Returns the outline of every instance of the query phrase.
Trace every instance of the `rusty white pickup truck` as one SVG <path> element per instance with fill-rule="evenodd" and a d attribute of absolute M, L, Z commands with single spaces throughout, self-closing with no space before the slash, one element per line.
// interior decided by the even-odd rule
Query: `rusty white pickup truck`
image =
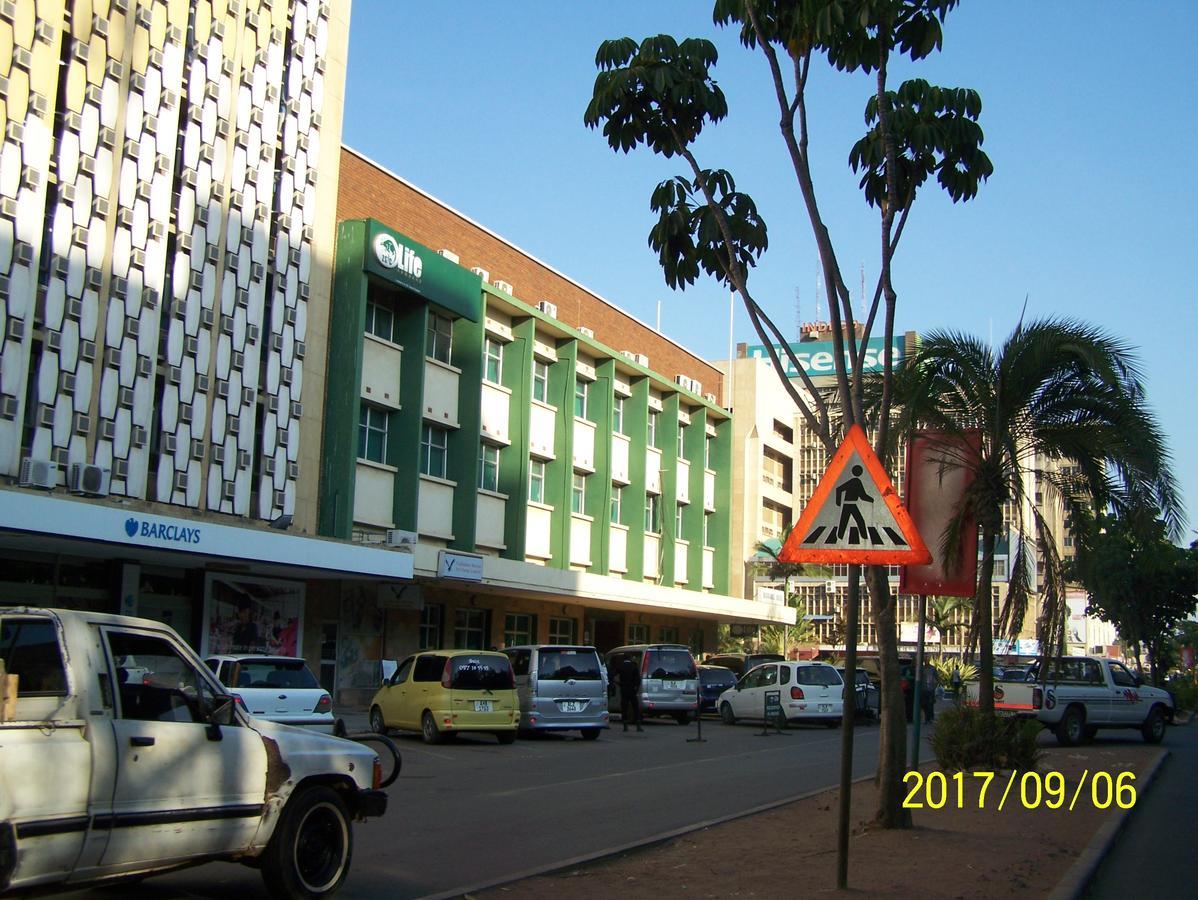
<path fill-rule="evenodd" d="M 257 719 L 240 710 L 210 671 L 172 629 L 156 622 L 119 616 L 33 608 L 1 608 L 0 613 L 0 887 L 0 895 L 132 879 L 212 860 L 240 861 L 260 868 L 269 891 L 276 897 L 326 897 L 343 883 L 352 858 L 352 820 L 383 815 L 388 798 L 381 790 L 381 765 L 376 752 L 355 742 Z"/>
<path fill-rule="evenodd" d="M 1049 661 L 1045 677 L 1041 678 L 1035 666 L 1028 674 L 1026 682 L 994 682 L 995 713 L 1036 718 L 1054 733 L 1062 745 L 1071 746 L 1093 738 L 1100 728 L 1139 729 L 1147 742 L 1158 743 L 1164 738 L 1166 725 L 1174 719 L 1173 697 L 1166 691 L 1146 685 L 1119 662 L 1089 657 L 1063 657 Z M 978 681 L 965 682 L 965 704 L 977 705 Z"/>

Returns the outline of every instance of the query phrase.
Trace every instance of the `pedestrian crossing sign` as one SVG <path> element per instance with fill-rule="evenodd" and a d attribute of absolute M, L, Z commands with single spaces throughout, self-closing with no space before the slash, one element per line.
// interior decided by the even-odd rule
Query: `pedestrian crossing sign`
<path fill-rule="evenodd" d="M 887 565 L 926 564 L 931 561 L 931 555 L 860 426 L 853 424 L 779 554 L 780 561 L 795 563 L 882 564 Z"/>

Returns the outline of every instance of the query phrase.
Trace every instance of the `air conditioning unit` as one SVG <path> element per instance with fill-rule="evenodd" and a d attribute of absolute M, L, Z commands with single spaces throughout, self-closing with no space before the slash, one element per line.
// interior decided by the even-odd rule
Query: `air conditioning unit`
<path fill-rule="evenodd" d="M 621 352 L 624 357 L 631 361 L 635 360 L 636 355 L 633 351 L 629 350 L 622 350 Z"/>
<path fill-rule="evenodd" d="M 541 312 L 553 318 L 557 318 L 557 307 L 555 303 L 545 300 L 537 302 L 537 309 Z"/>
<path fill-rule="evenodd" d="M 716 394 L 710 392 L 705 394 L 704 395 L 704 399 L 708 402 L 713 404 L 717 402 Z"/>
<path fill-rule="evenodd" d="M 700 381 L 692 379 L 690 389 L 693 393 L 697 395 L 702 393 L 702 384 Z"/>
<path fill-rule="evenodd" d="M 443 248 L 437 251 L 437 253 L 451 262 L 457 264 L 460 262 L 459 256 L 451 250 Z"/>
<path fill-rule="evenodd" d="M 396 548 L 409 552 L 413 552 L 418 542 L 418 533 L 399 529 L 387 529 L 385 537 L 385 545 L 389 547 Z"/>
<path fill-rule="evenodd" d="M 687 390 L 692 390 L 692 379 L 688 376 L 684 374 L 676 374 L 675 379 L 676 383 L 681 387 Z"/>
<path fill-rule="evenodd" d="M 578 331 L 586 336 L 590 338 L 594 338 L 594 333 L 593 329 L 583 325 L 578 326 Z"/>
<path fill-rule="evenodd" d="M 73 463 L 70 467 L 69 472 L 68 486 L 71 493 L 92 496 L 105 496 L 109 493 L 110 469 L 96 465 Z"/>
<path fill-rule="evenodd" d="M 637 353 L 634 357 L 634 361 L 638 364 L 642 366 L 647 368 L 649 365 L 649 357 L 645 354 Z"/>
<path fill-rule="evenodd" d="M 483 282 L 489 283 L 490 279 L 490 272 L 480 267 L 472 267 L 471 272 L 479 276 Z"/>
<path fill-rule="evenodd" d="M 48 490 L 52 490 L 58 486 L 59 468 L 58 464 L 50 460 L 38 459 L 27 457 L 22 459 L 19 475 L 18 484 L 22 487 L 32 487 Z"/>
<path fill-rule="evenodd" d="M 514 294 L 513 286 L 508 282 L 501 280 L 497 280 L 493 283 L 495 288 L 510 295 Z"/>

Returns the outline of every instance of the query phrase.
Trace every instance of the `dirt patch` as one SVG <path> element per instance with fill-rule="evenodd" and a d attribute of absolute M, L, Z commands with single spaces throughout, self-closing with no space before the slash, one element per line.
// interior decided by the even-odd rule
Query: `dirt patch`
<path fill-rule="evenodd" d="M 1053 889 L 1104 822 L 1120 812 L 1101 772 L 1110 773 L 1112 790 L 1120 773 L 1134 772 L 1136 788 L 1163 752 L 1160 748 L 1130 743 L 1111 743 L 1071 749 L 1047 748 L 1039 767 L 1040 794 L 1037 808 L 1036 779 L 1017 774 L 1004 803 L 1002 797 L 1011 773 L 998 773 L 981 796 L 985 780 L 968 774 L 961 780 L 959 809 L 957 780 L 948 774 L 943 808 L 913 810 L 914 828 L 898 832 L 870 828 L 876 793 L 872 781 L 857 783 L 853 790 L 854 833 L 850 842 L 849 893 L 872 897 L 990 900 L 1044 895 Z M 830 791 L 780 808 L 698 831 L 655 847 L 552 875 L 528 879 L 488 891 L 480 896 L 518 898 L 569 898 L 752 897 L 790 897 L 801 887 L 804 893 L 835 894 L 835 855 L 839 791 Z M 940 802 L 940 781 L 933 777 L 932 801 Z"/>

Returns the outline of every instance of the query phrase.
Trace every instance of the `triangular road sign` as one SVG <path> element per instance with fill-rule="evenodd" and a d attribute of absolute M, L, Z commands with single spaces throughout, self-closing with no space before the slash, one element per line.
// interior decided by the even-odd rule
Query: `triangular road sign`
<path fill-rule="evenodd" d="M 882 564 L 925 564 L 931 561 L 931 555 L 904 507 L 860 426 L 852 425 L 778 556 L 781 561 L 795 563 Z"/>

